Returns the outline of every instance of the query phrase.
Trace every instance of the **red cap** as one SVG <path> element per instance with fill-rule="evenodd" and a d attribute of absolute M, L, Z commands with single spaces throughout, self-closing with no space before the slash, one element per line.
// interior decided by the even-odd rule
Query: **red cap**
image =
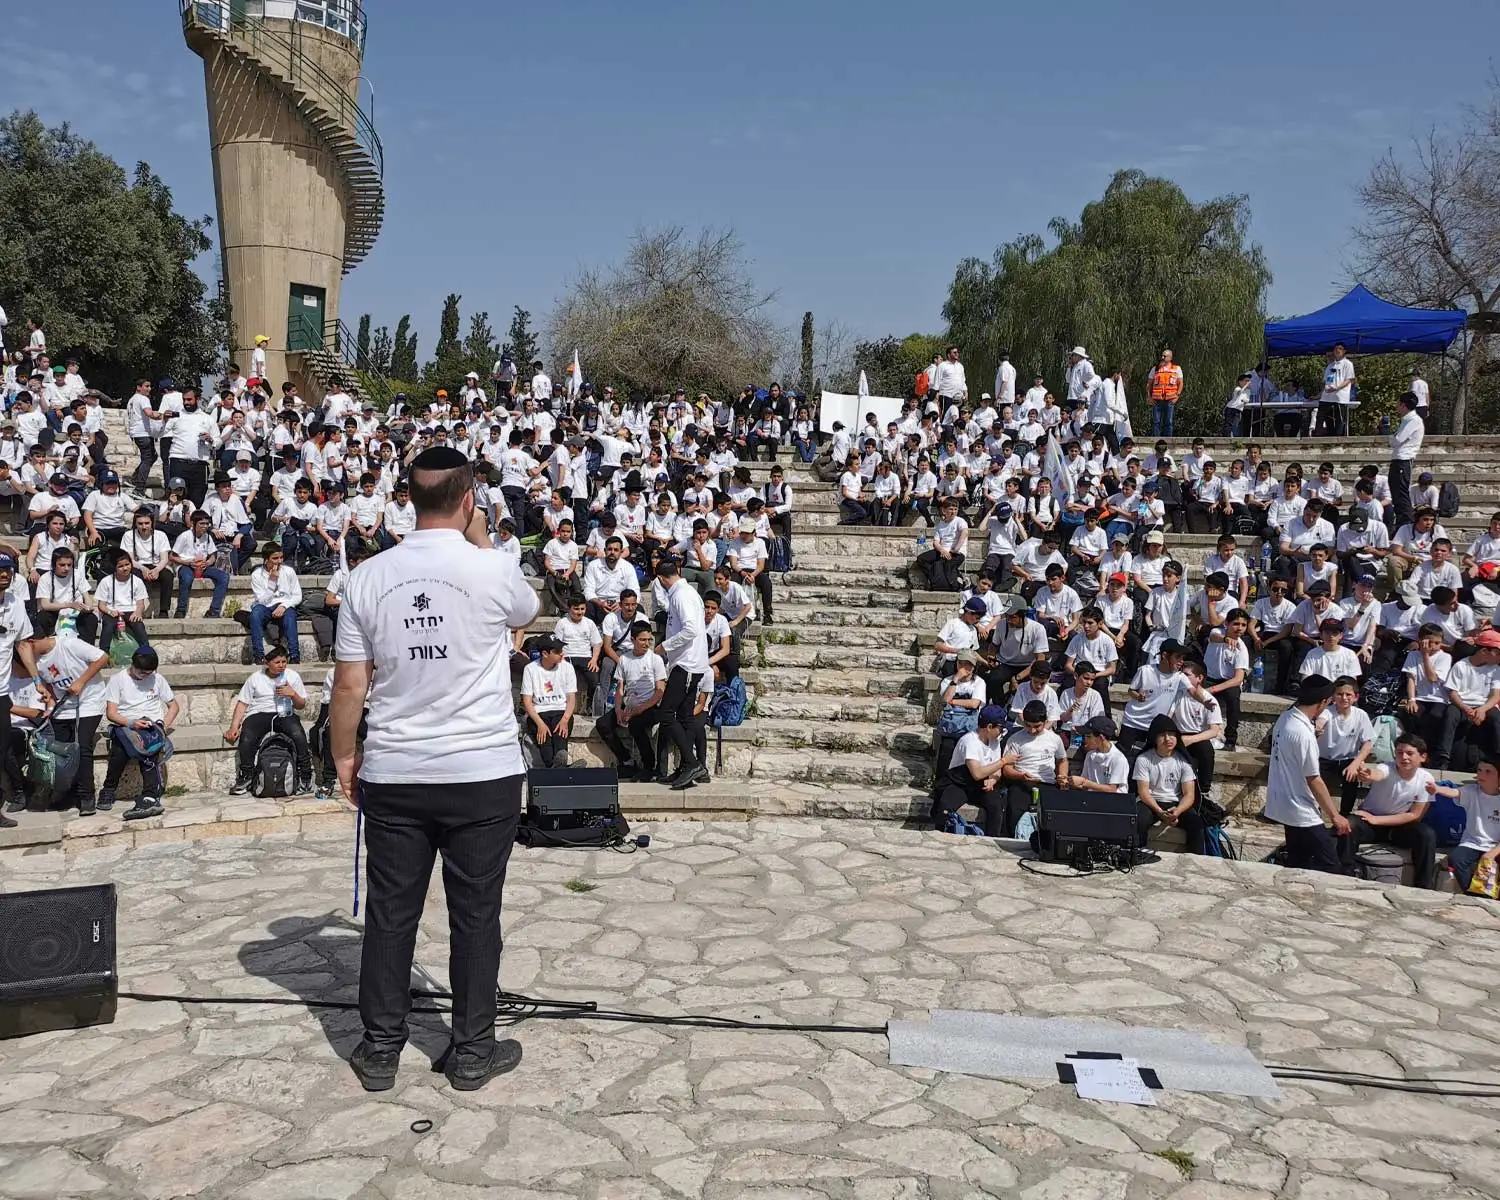
<path fill-rule="evenodd" d="M 1108 582 L 1128 583 L 1128 577 L 1122 572 L 1114 572 L 1108 577 Z"/>

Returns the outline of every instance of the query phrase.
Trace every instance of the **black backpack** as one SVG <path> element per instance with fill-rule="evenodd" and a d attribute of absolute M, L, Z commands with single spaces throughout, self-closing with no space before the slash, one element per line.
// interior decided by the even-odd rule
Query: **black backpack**
<path fill-rule="evenodd" d="M 1437 511 L 1439 518 L 1453 518 L 1459 514 L 1461 499 L 1460 491 L 1456 483 L 1450 481 L 1444 483 L 1440 486 L 1438 500 Z"/>
<path fill-rule="evenodd" d="M 250 784 L 250 794 L 260 798 L 279 798 L 293 796 L 296 790 L 296 756 L 294 743 L 288 735 L 273 729 L 264 735 L 256 749 Z"/>

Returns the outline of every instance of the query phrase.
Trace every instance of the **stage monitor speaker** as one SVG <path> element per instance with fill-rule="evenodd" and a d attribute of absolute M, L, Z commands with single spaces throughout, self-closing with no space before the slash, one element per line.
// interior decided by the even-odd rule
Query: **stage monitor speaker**
<path fill-rule="evenodd" d="M 112 884 L 2 894 L 0 898 L 0 1038 L 107 1023 L 115 1019 L 118 991 L 116 967 L 116 890 Z"/>
<path fill-rule="evenodd" d="M 528 809 L 527 822 L 532 828 L 550 832 L 595 826 L 620 816 L 618 773 L 614 767 L 581 768 L 535 769 L 528 772 Z"/>
<path fill-rule="evenodd" d="M 1120 792 L 1100 792 L 1044 786 L 1039 789 L 1037 825 L 1039 836 L 1039 850 L 1044 857 L 1064 858 L 1091 843 L 1134 849 L 1137 837 L 1136 814 L 1137 800 L 1132 794 Z"/>

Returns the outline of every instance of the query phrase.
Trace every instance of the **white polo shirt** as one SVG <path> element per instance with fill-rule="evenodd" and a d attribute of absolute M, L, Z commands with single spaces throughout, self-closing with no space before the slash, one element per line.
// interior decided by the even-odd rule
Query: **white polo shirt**
<path fill-rule="evenodd" d="M 508 630 L 526 627 L 538 613 L 539 600 L 514 558 L 472 546 L 455 530 L 418 528 L 400 544 L 360 564 L 351 572 L 339 618 L 335 658 L 341 662 L 375 662 L 375 676 L 368 702 L 368 727 L 361 778 L 374 783 L 479 782 L 523 773 L 510 681 Z"/>

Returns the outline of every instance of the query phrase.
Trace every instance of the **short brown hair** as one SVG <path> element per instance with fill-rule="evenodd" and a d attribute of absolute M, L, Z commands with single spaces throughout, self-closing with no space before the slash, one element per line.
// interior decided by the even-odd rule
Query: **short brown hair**
<path fill-rule="evenodd" d="M 474 477 L 472 464 L 457 451 L 444 447 L 434 447 L 419 454 L 412 462 L 410 476 L 410 496 L 419 516 L 430 515 L 447 516 L 459 508 L 465 495 L 471 491 Z"/>

